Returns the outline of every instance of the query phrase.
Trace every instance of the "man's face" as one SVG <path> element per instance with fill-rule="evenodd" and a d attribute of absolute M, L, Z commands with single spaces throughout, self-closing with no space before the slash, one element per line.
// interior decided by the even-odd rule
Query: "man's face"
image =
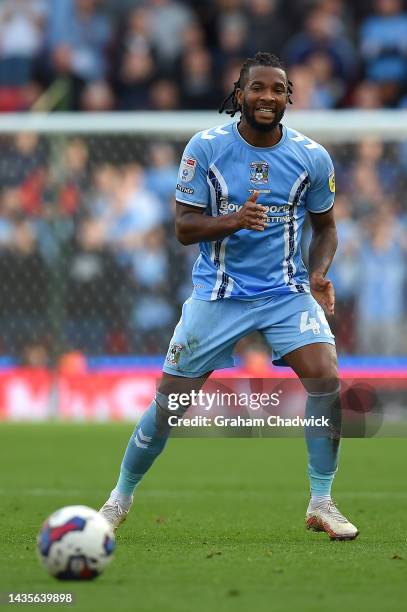
<path fill-rule="evenodd" d="M 287 82 L 285 72 L 281 69 L 268 66 L 252 66 L 249 70 L 248 75 L 242 89 L 237 89 L 237 98 L 242 110 L 242 117 L 252 128 L 262 132 L 269 132 L 275 129 L 279 124 L 284 114 L 288 100 Z"/>

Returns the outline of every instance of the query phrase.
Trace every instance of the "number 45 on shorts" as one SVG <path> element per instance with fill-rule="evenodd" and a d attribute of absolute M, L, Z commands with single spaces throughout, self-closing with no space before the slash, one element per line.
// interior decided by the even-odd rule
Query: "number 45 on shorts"
<path fill-rule="evenodd" d="M 311 316 L 310 311 L 304 311 L 301 313 L 300 324 L 300 332 L 304 333 L 310 330 L 316 335 L 320 335 L 322 325 L 323 333 L 330 337 L 334 337 L 331 331 L 322 308 L 319 305 L 316 311 L 317 317 Z M 319 322 L 317 319 L 318 316 Z"/>

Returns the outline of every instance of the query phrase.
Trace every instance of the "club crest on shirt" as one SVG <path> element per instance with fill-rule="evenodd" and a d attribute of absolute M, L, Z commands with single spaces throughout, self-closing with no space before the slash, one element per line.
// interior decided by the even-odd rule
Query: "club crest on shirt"
<path fill-rule="evenodd" d="M 180 357 L 181 351 L 185 348 L 183 344 L 176 343 L 172 343 L 169 348 L 166 359 L 167 362 L 173 365 L 177 365 L 179 361 Z"/>
<path fill-rule="evenodd" d="M 259 161 L 254 161 L 256 162 L 251 162 L 250 167 L 250 181 L 255 184 L 264 184 L 268 182 L 269 174 L 269 167 L 267 162 Z"/>
<path fill-rule="evenodd" d="M 194 158 L 189 158 L 183 157 L 180 168 L 180 179 L 185 182 L 188 182 L 192 180 L 195 174 L 197 162 Z"/>

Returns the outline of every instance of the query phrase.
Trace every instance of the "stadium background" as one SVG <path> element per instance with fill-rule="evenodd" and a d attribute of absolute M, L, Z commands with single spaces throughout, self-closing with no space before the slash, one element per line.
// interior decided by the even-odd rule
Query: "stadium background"
<path fill-rule="evenodd" d="M 294 85 L 294 104 L 286 123 L 302 112 L 331 111 L 324 119 L 334 126 L 343 111 L 396 113 L 407 106 L 407 11 L 401 0 L 381 0 L 353 3 L 340 0 L 305 1 L 251 0 L 188 1 L 4 0 L 0 4 L 0 355 L 0 418 L 44 418 L 57 412 L 66 418 L 134 418 L 148 403 L 182 303 L 191 291 L 190 271 L 198 248 L 178 245 L 173 232 L 174 190 L 180 154 L 188 138 L 181 114 L 173 115 L 174 130 L 151 130 L 152 119 L 144 132 L 132 133 L 131 127 L 144 110 L 158 113 L 215 110 L 231 89 L 243 59 L 260 49 L 275 52 L 283 57 Z M 407 238 L 407 143 L 398 135 L 392 139 L 373 122 L 371 134 L 356 131 L 350 140 L 322 138 L 336 165 L 339 248 L 329 275 L 335 284 L 337 299 L 334 327 L 343 373 L 376 377 L 403 376 L 407 365 L 406 260 Z M 243 373 L 279 376 L 287 374 L 271 368 L 261 338 L 254 336 L 240 343 L 237 351 Z M 130 131 L 110 129 L 122 112 Z M 93 129 L 74 129 L 85 112 Z M 59 116 L 66 129 L 51 130 L 46 125 Z M 37 131 L 27 121 L 40 116 L 42 128 Z M 217 117 L 218 125 L 228 118 Z"/>

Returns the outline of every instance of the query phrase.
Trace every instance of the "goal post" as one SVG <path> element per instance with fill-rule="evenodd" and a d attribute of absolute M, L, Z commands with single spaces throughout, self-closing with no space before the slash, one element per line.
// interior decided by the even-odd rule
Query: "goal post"
<path fill-rule="evenodd" d="M 219 125 L 225 125 L 233 120 L 227 115 L 209 111 L 185 111 L 183 112 L 128 112 L 106 113 L 70 113 L 60 112 L 56 113 L 6 114 L 0 115 L 0 134 L 7 134 L 23 131 L 45 134 L 125 134 L 150 136 L 183 140 L 195 133 Z M 304 133 L 314 139 L 332 143 L 355 142 L 367 137 L 378 138 L 385 142 L 399 142 L 407 139 L 407 110 L 379 110 L 369 111 L 347 110 L 327 111 L 287 111 L 283 122 L 294 129 Z"/>

